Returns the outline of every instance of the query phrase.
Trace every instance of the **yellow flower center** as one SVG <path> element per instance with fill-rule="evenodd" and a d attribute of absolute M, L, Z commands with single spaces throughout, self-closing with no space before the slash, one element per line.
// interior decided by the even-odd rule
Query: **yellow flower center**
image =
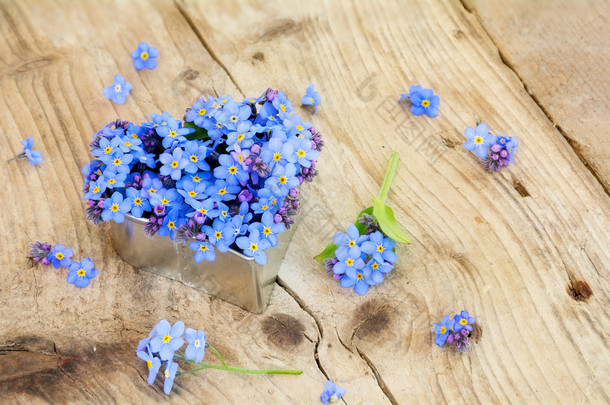
<path fill-rule="evenodd" d="M 207 245 L 203 245 L 203 243 L 200 247 L 201 252 L 202 251 L 206 251 L 208 250 L 208 246 Z"/>
<path fill-rule="evenodd" d="M 131 135 L 133 139 L 137 139 L 138 137 L 139 136 L 135 133 L 134 133 Z"/>
<path fill-rule="evenodd" d="M 81 269 L 78 270 L 77 273 L 78 276 L 84 276 L 86 275 L 86 271 L 85 270 L 81 268 Z"/>
<path fill-rule="evenodd" d="M 163 343 L 167 343 L 173 338 L 169 335 L 165 335 L 162 339 Z"/>
<path fill-rule="evenodd" d="M 115 184 L 116 180 L 112 178 L 110 179 L 108 179 L 108 183 L 112 185 L 113 184 Z"/>
<path fill-rule="evenodd" d="M 115 92 L 117 92 L 117 93 L 121 91 L 121 86 L 122 85 L 119 84 L 115 85 Z"/>
<path fill-rule="evenodd" d="M 112 204 L 110 209 L 111 209 L 112 212 L 116 212 L 120 209 L 119 208 L 118 204 Z"/>
<path fill-rule="evenodd" d="M 221 123 L 217 123 L 216 126 L 218 128 L 223 128 L 223 125 Z"/>
<path fill-rule="evenodd" d="M 100 188 L 97 186 L 93 189 L 93 193 L 96 194 L 99 192 Z"/>
<path fill-rule="evenodd" d="M 173 168 L 177 168 L 179 164 L 178 161 L 172 161 L 171 166 Z"/>
<path fill-rule="evenodd" d="M 201 208 L 200 210 L 199 208 L 199 212 L 201 212 L 203 214 L 207 214 L 207 210 L 205 208 Z"/>
<path fill-rule="evenodd" d="M 242 141 L 244 139 L 245 135 L 244 134 L 240 134 L 237 136 L 237 140 L 240 141 Z"/>
<path fill-rule="evenodd" d="M 216 239 L 220 239 L 222 236 L 221 232 L 216 231 L 214 235 Z"/>
<path fill-rule="evenodd" d="M 224 217 L 227 217 L 228 216 L 228 212 L 226 211 L 222 211 L 221 215 Z"/>
<path fill-rule="evenodd" d="M 170 133 L 169 131 L 169 136 L 173 138 L 177 136 L 177 132 L 175 131 L 171 131 Z"/>
<path fill-rule="evenodd" d="M 55 255 L 58 260 L 62 260 L 64 258 L 64 254 L 60 252 L 59 253 L 55 253 L 57 254 Z"/>
<path fill-rule="evenodd" d="M 195 155 L 191 155 L 190 158 L 191 161 L 196 163 L 198 160 L 197 156 Z"/>
<path fill-rule="evenodd" d="M 170 230 L 174 228 L 175 226 L 175 222 L 171 221 L 169 221 L 167 227 L 168 225 L 168 227 Z"/>
<path fill-rule="evenodd" d="M 169 376 L 169 370 L 166 369 L 164 372 L 166 378 L 170 377 Z"/>
<path fill-rule="evenodd" d="M 252 243 L 250 246 L 250 249 L 253 251 L 257 251 L 258 249 L 258 248 L 257 244 Z"/>
<path fill-rule="evenodd" d="M 296 127 L 295 125 L 296 129 L 300 131 L 304 129 L 304 127 L 300 125 L 296 125 Z"/>
<path fill-rule="evenodd" d="M 348 245 L 349 247 L 353 247 L 355 245 L 355 241 L 349 241 Z"/>
<path fill-rule="evenodd" d="M 463 325 L 467 325 L 468 323 L 467 319 L 463 318 L 460 320 L 460 324 Z"/>
<path fill-rule="evenodd" d="M 263 232 L 266 236 L 267 235 L 271 234 L 271 229 L 267 227 L 266 226 L 263 230 Z"/>
<path fill-rule="evenodd" d="M 124 144 L 125 146 L 130 147 L 131 146 L 131 142 L 130 141 L 126 141 Z"/>
<path fill-rule="evenodd" d="M 303 150 L 299 150 L 297 153 L 298 156 L 300 157 L 304 157 L 306 154 L 307 153 Z"/>
<path fill-rule="evenodd" d="M 219 189 L 218 193 L 220 194 L 218 195 L 224 196 L 222 195 L 226 194 L 226 189 L 222 188 L 220 189 Z"/>
<path fill-rule="evenodd" d="M 275 121 L 276 120 L 275 117 L 271 116 L 269 116 L 268 119 Z"/>
<path fill-rule="evenodd" d="M 281 176 L 278 180 L 279 183 L 281 184 L 285 184 L 287 182 L 287 178 L 285 176 Z"/>
<path fill-rule="evenodd" d="M 108 154 L 112 152 L 112 148 L 109 146 L 105 148 L 104 151 L 105 154 Z"/>
<path fill-rule="evenodd" d="M 428 107 L 430 105 L 430 101 L 428 100 L 423 100 L 421 104 L 423 108 L 424 107 Z"/>
<path fill-rule="evenodd" d="M 377 263 L 373 263 L 371 267 L 375 270 L 377 270 L 379 266 L 379 264 Z"/>
<path fill-rule="evenodd" d="M 233 166 L 229 168 L 229 173 L 234 174 L 237 172 L 237 168 L 234 166 Z"/>
<path fill-rule="evenodd" d="M 191 191 L 187 194 L 191 197 L 194 197 L 198 194 L 194 191 Z"/>
<path fill-rule="evenodd" d="M 268 205 L 264 205 L 260 208 L 263 210 L 267 210 L 268 209 Z"/>
<path fill-rule="evenodd" d="M 150 193 L 148 194 L 154 194 L 156 193 L 156 189 L 152 188 L 149 188 L 148 192 Z"/>
<path fill-rule="evenodd" d="M 357 275 L 357 279 L 360 280 L 364 278 L 363 274 L 362 273 L 358 273 Z"/>
<path fill-rule="evenodd" d="M 243 162 L 244 159 L 242 155 L 238 155 L 238 160 L 241 162 Z"/>
<path fill-rule="evenodd" d="M 380 252 L 380 253 L 384 251 L 384 247 L 382 245 L 378 245 L 377 247 L 377 251 Z"/>
<path fill-rule="evenodd" d="M 140 57 L 143 61 L 147 60 L 149 56 L 147 52 L 142 52 L 140 56 Z"/>
<path fill-rule="evenodd" d="M 281 154 L 279 153 L 275 153 L 273 157 L 273 160 L 277 162 L 278 161 L 281 159 Z"/>
<path fill-rule="evenodd" d="M 142 202 L 141 198 L 135 198 L 134 200 L 134 204 L 139 206 L 139 204 L 140 206 Z"/>
<path fill-rule="evenodd" d="M 440 329 L 440 334 L 445 334 L 447 330 L 448 329 L 444 326 L 443 325 Z"/>
<path fill-rule="evenodd" d="M 113 163 L 116 167 L 117 166 L 121 165 L 121 160 L 118 158 L 114 160 Z"/>
<path fill-rule="evenodd" d="M 478 136 L 476 138 L 475 136 L 474 142 L 477 144 L 481 144 L 483 141 L 482 137 Z"/>
<path fill-rule="evenodd" d="M 197 348 L 201 347 L 200 346 L 200 340 L 198 339 L 197 338 L 194 342 L 194 346 Z"/>
<path fill-rule="evenodd" d="M 309 99 L 311 103 L 315 103 L 315 101 L 311 96 Z"/>
<path fill-rule="evenodd" d="M 202 116 L 206 114 L 206 109 L 203 108 L 199 110 L 198 113 L 199 116 Z"/>
<path fill-rule="evenodd" d="M 168 200 L 164 198 L 164 199 L 161 200 L 161 202 L 164 206 L 165 205 L 169 204 L 169 201 Z"/>
<path fill-rule="evenodd" d="M 152 369 L 153 365 L 151 360 L 148 360 L 147 363 L 148 368 L 151 369 Z"/>
<path fill-rule="evenodd" d="M 201 180 L 202 179 L 198 176 L 193 176 L 193 181 L 199 183 Z"/>
<path fill-rule="evenodd" d="M 354 262 L 353 259 L 349 258 L 346 261 L 346 265 L 351 266 L 352 266 Z"/>
<path fill-rule="evenodd" d="M 280 108 L 282 112 L 286 112 L 286 109 L 284 105 L 282 104 L 281 103 Z"/>

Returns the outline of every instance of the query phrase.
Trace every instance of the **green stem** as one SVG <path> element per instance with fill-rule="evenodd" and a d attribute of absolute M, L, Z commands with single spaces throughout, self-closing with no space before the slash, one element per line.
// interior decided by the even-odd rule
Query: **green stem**
<path fill-rule="evenodd" d="M 207 369 L 213 369 L 236 372 L 248 374 L 281 374 L 298 375 L 302 374 L 302 370 L 276 369 L 264 369 L 260 370 L 256 369 L 249 369 L 234 367 L 223 365 L 224 366 L 207 363 L 193 363 L 201 365 L 201 367 L 194 369 L 185 371 L 180 373 L 180 375 L 185 374 L 191 373 Z"/>
<path fill-rule="evenodd" d="M 223 365 L 224 366 L 226 366 L 226 364 L 224 360 L 220 354 L 217 350 L 207 343 L 206 344 L 206 345 L 210 350 L 214 352 Z"/>
<path fill-rule="evenodd" d="M 388 193 L 389 193 L 390 186 L 396 171 L 398 165 L 399 159 L 399 154 L 396 152 L 394 152 L 391 157 L 391 159 L 382 184 L 377 200 L 380 204 L 384 204 Z"/>

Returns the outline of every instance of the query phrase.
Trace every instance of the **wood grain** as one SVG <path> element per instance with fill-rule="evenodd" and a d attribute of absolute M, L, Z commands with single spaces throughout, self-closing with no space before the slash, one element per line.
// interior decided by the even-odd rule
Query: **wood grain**
<path fill-rule="evenodd" d="M 466 7 L 476 14 L 498 48 L 505 63 L 516 72 L 533 98 L 570 144 L 595 177 L 600 181 L 608 193 L 610 189 L 610 170 L 608 148 L 599 146 L 610 136 L 608 112 L 610 108 L 610 70 L 607 65 L 610 58 L 610 47 L 607 40 L 610 36 L 610 2 L 597 0 L 577 1 L 493 1 L 465 0 Z"/>
<path fill-rule="evenodd" d="M 610 210 L 609 197 L 553 123 L 566 119 L 559 109 L 552 123 L 515 74 L 504 62 L 481 22 L 458 1 L 434 2 L 396 1 L 328 1 L 275 3 L 266 1 L 178 2 L 0 2 L 0 92 L 0 137 L 5 161 L 20 151 L 19 140 L 31 135 L 46 159 L 38 168 L 17 161 L 0 167 L 0 222 L 11 232 L 0 235 L 0 370 L 15 370 L 0 378 L 0 396 L 8 403 L 80 402 L 317 403 L 326 377 L 346 388 L 345 403 L 583 402 L 607 403 L 610 396 L 608 275 Z M 105 228 L 86 223 L 80 191 L 82 164 L 90 159 L 87 145 L 94 131 L 116 117 L 142 121 L 152 112 L 168 111 L 178 116 L 198 93 L 257 95 L 269 86 L 285 90 L 299 112 L 325 134 L 326 147 L 319 162 L 320 177 L 303 191 L 303 217 L 288 251 L 268 311 L 256 316 L 177 283 L 131 268 L 112 251 Z M 397 269 L 363 298 L 339 287 L 313 259 L 336 231 L 344 229 L 378 191 L 391 151 L 399 151 L 402 159 L 388 199 L 414 243 L 399 247 Z M 242 366 L 302 368 L 305 375 L 264 377 L 209 373 L 179 377 L 171 397 L 164 396 L 160 380 L 152 388 L 145 385 L 146 369 L 133 353 L 134 345 L 162 317 L 202 329 L 230 363 Z M 80 257 L 91 256 L 102 274 L 83 291 L 65 283 L 65 271 L 41 268 L 25 259 L 28 242 L 46 240 L 71 246 Z M 520 138 L 514 165 L 497 174 L 484 173 L 473 154 L 462 149 L 463 130 L 481 118 L 496 132 Z M 480 337 L 464 355 L 433 346 L 432 323 L 463 308 L 478 317 Z M 416 117 L 396 101 L 398 93 L 419 82 L 442 97 L 439 118 Z M 134 71 L 129 54 L 142 39 L 160 49 L 159 67 L 153 71 Z M 124 106 L 115 106 L 100 93 L 118 71 L 135 87 Z M 324 98 L 317 115 L 298 107 L 298 100 L 312 81 Z M 585 281 L 593 295 L 577 302 L 583 291 Z M 584 134 L 578 126 L 571 136 Z"/>

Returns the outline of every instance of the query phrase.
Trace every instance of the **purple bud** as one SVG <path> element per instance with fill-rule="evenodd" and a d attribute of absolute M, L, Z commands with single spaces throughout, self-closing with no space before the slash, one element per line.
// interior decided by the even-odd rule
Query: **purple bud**
<path fill-rule="evenodd" d="M 161 226 L 163 225 L 164 220 L 163 218 L 159 218 L 157 222 L 158 225 Z"/>
<path fill-rule="evenodd" d="M 206 234 L 202 232 L 203 233 L 199 233 L 196 237 L 197 240 L 200 241 L 204 241 L 206 237 Z"/>
<path fill-rule="evenodd" d="M 501 150 L 501 146 L 497 144 L 493 144 L 495 145 L 491 146 L 491 150 L 496 153 L 497 153 Z"/>
<path fill-rule="evenodd" d="M 283 207 L 279 209 L 277 213 L 281 215 L 285 215 L 287 213 L 287 209 Z"/>
<path fill-rule="evenodd" d="M 99 200 L 97 204 L 98 207 L 102 209 L 104 208 L 104 202 L 103 200 Z"/>
<path fill-rule="evenodd" d="M 241 202 L 248 202 L 252 200 L 253 196 L 253 195 L 249 190 L 245 189 L 243 189 L 238 195 L 238 200 Z"/>
<path fill-rule="evenodd" d="M 493 154 L 492 154 L 491 158 L 495 161 L 497 161 L 499 159 L 499 155 L 495 153 Z"/>
<path fill-rule="evenodd" d="M 251 153 L 256 154 L 260 153 L 261 147 L 259 146 L 261 145 L 255 144 L 251 146 L 250 151 Z"/>
<path fill-rule="evenodd" d="M 343 278 L 344 274 L 334 274 L 333 277 L 334 280 L 339 280 Z"/>
<path fill-rule="evenodd" d="M 41 265 L 49 265 L 51 263 L 46 257 L 44 258 L 43 258 L 41 263 L 43 264 Z"/>
<path fill-rule="evenodd" d="M 297 198 L 299 194 L 299 190 L 295 188 L 289 190 L 289 196 L 292 198 Z"/>
<path fill-rule="evenodd" d="M 266 92 L 266 97 L 268 101 L 272 102 L 275 98 L 277 94 L 273 89 L 269 88 L 268 88 Z"/>
<path fill-rule="evenodd" d="M 42 259 L 39 257 L 33 257 L 33 260 L 37 262 L 38 262 Z"/>
<path fill-rule="evenodd" d="M 311 160 L 310 163 L 310 167 L 313 168 L 315 167 L 316 163 L 316 161 L 315 160 Z"/>
<path fill-rule="evenodd" d="M 298 200 L 294 200 L 293 202 L 292 200 L 292 207 L 296 208 L 297 207 L 298 207 L 300 203 L 299 202 Z"/>
<path fill-rule="evenodd" d="M 460 330 L 461 335 L 463 336 L 467 336 L 469 332 L 468 331 L 468 330 L 464 328 Z"/>
<path fill-rule="evenodd" d="M 91 206 L 95 206 L 96 205 L 96 201 L 92 200 L 88 200 L 87 203 L 87 205 Z"/>
<path fill-rule="evenodd" d="M 507 155 L 508 154 L 506 150 L 502 150 L 500 153 L 500 156 L 503 158 L 505 158 Z"/>
<path fill-rule="evenodd" d="M 51 245 L 48 243 L 43 243 L 42 248 L 45 250 L 51 250 Z"/>
<path fill-rule="evenodd" d="M 274 222 L 276 223 L 280 223 L 282 221 L 282 217 L 281 215 L 276 213 L 274 216 Z"/>

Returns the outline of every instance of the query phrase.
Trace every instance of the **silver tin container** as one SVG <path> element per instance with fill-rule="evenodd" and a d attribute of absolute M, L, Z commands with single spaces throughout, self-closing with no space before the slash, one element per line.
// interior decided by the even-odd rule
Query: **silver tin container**
<path fill-rule="evenodd" d="M 278 236 L 278 245 L 266 250 L 267 260 L 266 265 L 259 265 L 253 259 L 233 250 L 223 253 L 215 250 L 216 259 L 212 262 L 206 261 L 194 263 L 194 251 L 190 250 L 187 245 L 174 243 L 170 238 L 157 235 L 150 237 L 146 236 L 143 230 L 147 220 L 126 215 L 124 223 L 119 224 L 110 220 L 111 239 L 115 250 L 126 262 L 137 268 L 169 278 L 210 294 L 255 313 L 262 313 L 266 308 L 281 265 L 294 231 L 294 225 Z"/>

